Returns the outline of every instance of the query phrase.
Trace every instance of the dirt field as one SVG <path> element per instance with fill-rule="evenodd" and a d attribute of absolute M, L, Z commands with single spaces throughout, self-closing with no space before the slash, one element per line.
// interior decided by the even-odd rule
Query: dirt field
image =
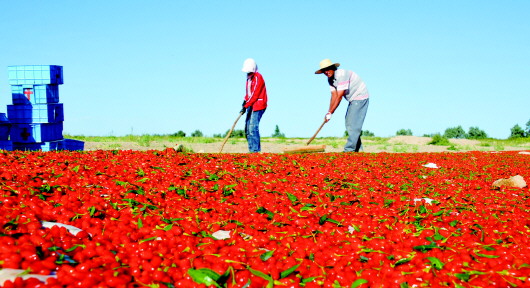
<path fill-rule="evenodd" d="M 475 140 L 461 139 L 449 139 L 453 146 L 446 146 L 428 145 L 432 138 L 427 137 L 405 136 L 397 136 L 392 138 L 381 141 L 369 140 L 363 140 L 364 152 L 372 153 L 379 152 L 440 152 L 485 151 L 529 150 L 529 147 L 497 147 L 481 145 L 479 141 Z M 187 142 L 181 143 L 157 142 L 143 143 L 141 144 L 133 142 L 117 142 L 113 143 L 103 142 L 85 142 L 85 151 L 96 150 L 162 150 L 168 148 L 174 148 L 177 144 L 181 144 L 187 149 L 196 153 L 218 153 L 222 145 L 223 139 L 214 139 L 212 143 L 195 143 Z M 266 138 L 262 140 L 262 153 L 283 153 L 284 149 L 304 146 L 307 139 L 286 139 L 282 140 Z M 229 139 L 223 148 L 222 153 L 248 153 L 248 148 L 245 139 Z M 332 140 L 326 139 L 316 139 L 310 145 L 326 145 L 326 152 L 342 152 L 346 139 L 340 139 Z"/>

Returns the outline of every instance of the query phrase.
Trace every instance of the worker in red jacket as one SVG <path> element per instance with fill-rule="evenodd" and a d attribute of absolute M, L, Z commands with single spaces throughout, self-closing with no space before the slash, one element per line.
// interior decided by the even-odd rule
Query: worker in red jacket
<path fill-rule="evenodd" d="M 247 73 L 246 88 L 246 92 L 241 113 L 247 112 L 245 127 L 245 132 L 248 144 L 249 150 L 252 153 L 261 151 L 259 125 L 261 119 L 267 107 L 267 95 L 266 86 L 262 75 L 258 72 L 258 68 L 254 59 L 249 58 L 244 61 L 242 71 Z"/>

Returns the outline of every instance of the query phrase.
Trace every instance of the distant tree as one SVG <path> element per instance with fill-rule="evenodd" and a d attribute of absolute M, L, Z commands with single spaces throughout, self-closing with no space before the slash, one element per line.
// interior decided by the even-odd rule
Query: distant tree
<path fill-rule="evenodd" d="M 374 137 L 375 135 L 374 133 L 368 130 L 362 130 L 361 135 L 364 136 L 370 137 Z M 347 130 L 346 133 L 347 135 Z"/>
<path fill-rule="evenodd" d="M 477 127 L 470 127 L 467 134 L 466 138 L 469 139 L 484 139 L 488 137 L 485 131 L 482 130 Z"/>
<path fill-rule="evenodd" d="M 375 134 L 372 132 L 368 130 L 362 130 L 361 132 L 361 136 L 370 137 L 375 137 Z M 348 137 L 349 135 L 348 131 L 345 131 L 344 133 L 344 137 Z"/>
<path fill-rule="evenodd" d="M 275 130 L 271 137 L 278 138 L 285 138 L 285 134 L 280 132 L 279 126 L 277 124 L 275 127 Z"/>
<path fill-rule="evenodd" d="M 245 131 L 241 129 L 236 129 L 234 130 L 233 130 L 230 136 L 230 138 L 245 138 Z M 223 134 L 223 138 L 227 136 L 230 131 L 231 130 L 228 130 Z"/>
<path fill-rule="evenodd" d="M 462 139 L 467 137 L 465 130 L 460 125 L 457 127 L 451 128 L 447 128 L 444 133 L 443 136 L 447 138 Z"/>
<path fill-rule="evenodd" d="M 186 133 L 181 130 L 180 130 L 177 132 L 172 134 L 171 136 L 176 137 L 186 137 Z"/>
<path fill-rule="evenodd" d="M 526 124 L 526 137 L 530 137 L 530 119 Z"/>
<path fill-rule="evenodd" d="M 519 138 L 524 138 L 525 136 L 525 131 L 517 124 L 512 128 L 511 129 L 511 133 L 509 137 L 510 139 Z"/>
<path fill-rule="evenodd" d="M 397 137 L 398 136 L 412 136 L 413 134 L 411 130 L 409 129 L 401 129 L 396 132 Z"/>
<path fill-rule="evenodd" d="M 191 137 L 203 137 L 203 133 L 199 130 L 194 130 L 196 131 L 192 132 Z"/>

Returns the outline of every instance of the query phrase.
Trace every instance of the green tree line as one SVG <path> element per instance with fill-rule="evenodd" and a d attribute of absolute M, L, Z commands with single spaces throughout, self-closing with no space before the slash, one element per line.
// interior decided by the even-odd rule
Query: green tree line
<path fill-rule="evenodd" d="M 455 127 L 451 127 L 446 129 L 443 134 L 438 133 L 424 136 L 428 137 L 432 137 L 438 135 L 444 138 L 451 139 L 484 139 L 488 138 L 487 133 L 478 127 L 470 127 L 467 132 L 463 128 L 460 124 L 459 126 Z M 524 128 L 517 124 L 510 130 L 510 134 L 509 139 L 522 138 L 530 138 L 530 120 L 526 123 L 526 127 Z M 410 129 L 401 129 L 396 132 L 396 136 L 412 136 L 413 134 Z"/>
<path fill-rule="evenodd" d="M 484 139 L 488 138 L 487 133 L 478 127 L 470 127 L 467 132 L 464 129 L 460 124 L 459 126 L 447 128 L 443 134 L 438 133 L 422 136 L 431 137 L 437 136 L 449 139 Z M 530 119 L 526 124 L 524 128 L 517 124 L 511 128 L 509 139 L 522 138 L 530 138 Z M 241 129 L 236 129 L 231 133 L 230 138 L 246 138 L 245 131 Z M 274 132 L 270 137 L 277 138 L 286 138 L 285 134 L 281 132 L 279 126 L 276 124 Z M 401 129 L 396 132 L 396 136 L 412 136 L 413 134 L 412 129 Z M 199 130 L 194 130 L 188 137 L 204 137 L 203 133 Z M 187 137 L 186 133 L 181 130 L 170 135 L 172 136 L 177 137 Z M 374 133 L 368 130 L 363 130 L 362 135 L 366 137 L 375 137 Z M 223 138 L 230 133 L 228 129 L 224 134 L 214 134 L 213 137 L 218 138 Z M 348 132 L 344 132 L 344 137 L 348 136 Z"/>

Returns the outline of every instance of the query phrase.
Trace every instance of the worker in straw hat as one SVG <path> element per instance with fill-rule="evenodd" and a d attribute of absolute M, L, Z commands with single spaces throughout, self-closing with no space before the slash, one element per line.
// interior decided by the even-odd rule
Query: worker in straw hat
<path fill-rule="evenodd" d="M 324 74 L 327 78 L 331 92 L 331 98 L 328 112 L 325 116 L 325 121 L 328 122 L 340 103 L 343 96 L 349 102 L 345 118 L 345 124 L 348 135 L 347 143 L 344 148 L 344 152 L 359 152 L 362 148 L 361 135 L 363 122 L 364 122 L 369 102 L 369 94 L 366 85 L 357 74 L 352 71 L 342 69 L 338 69 L 340 63 L 334 63 L 329 59 L 325 59 L 320 62 L 320 69 L 315 72 L 315 74 Z"/>
<path fill-rule="evenodd" d="M 245 128 L 245 132 L 248 144 L 249 152 L 261 152 L 259 125 L 261 119 L 267 107 L 267 101 L 268 101 L 266 88 L 264 79 L 258 71 L 257 65 L 254 59 L 249 58 L 244 61 L 242 69 L 243 72 L 247 73 L 246 88 L 246 94 L 244 98 L 242 109 L 240 113 L 244 113 L 247 112 Z"/>

